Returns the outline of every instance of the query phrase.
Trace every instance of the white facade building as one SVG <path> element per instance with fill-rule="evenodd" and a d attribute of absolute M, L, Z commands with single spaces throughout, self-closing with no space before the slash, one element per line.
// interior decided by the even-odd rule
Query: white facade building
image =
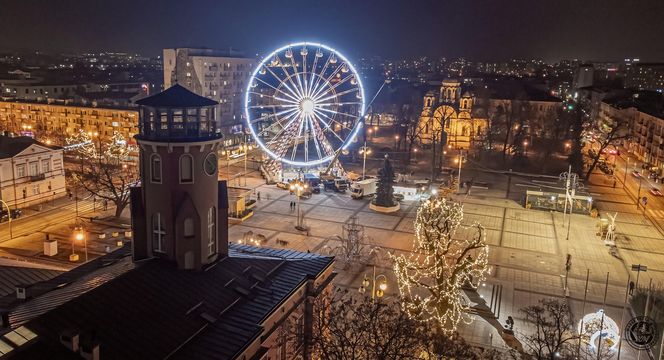
<path fill-rule="evenodd" d="M 9 205 L 12 209 L 21 208 L 53 200 L 66 195 L 65 180 L 65 174 L 63 160 L 63 148 L 42 144 L 29 137 L 12 137 L 0 135 L 0 199 Z"/>
<path fill-rule="evenodd" d="M 244 122 L 243 103 L 244 93 L 249 79 L 256 63 L 255 59 L 242 56 L 242 54 L 232 50 L 224 50 L 185 48 L 163 49 L 164 86 L 166 89 L 174 85 L 179 84 L 200 95 L 220 102 L 216 118 L 220 120 L 220 127 L 224 135 L 224 146 L 236 145 L 244 140 Z"/>

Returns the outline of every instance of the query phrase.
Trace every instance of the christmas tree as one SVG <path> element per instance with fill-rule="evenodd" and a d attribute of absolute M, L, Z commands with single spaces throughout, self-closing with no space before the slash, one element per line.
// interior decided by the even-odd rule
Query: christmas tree
<path fill-rule="evenodd" d="M 396 205 L 393 194 L 393 183 L 395 178 L 394 171 L 389 160 L 388 155 L 385 155 L 385 158 L 383 168 L 379 170 L 378 175 L 378 179 L 375 199 L 373 200 L 373 204 L 384 207 L 392 207 Z"/>

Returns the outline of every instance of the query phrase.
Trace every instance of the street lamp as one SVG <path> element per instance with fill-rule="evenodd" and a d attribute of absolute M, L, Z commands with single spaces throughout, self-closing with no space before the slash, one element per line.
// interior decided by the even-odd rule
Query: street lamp
<path fill-rule="evenodd" d="M 367 155 L 371 153 L 371 149 L 366 145 L 366 141 L 365 140 L 364 146 L 360 147 L 359 152 L 359 153 L 363 155 L 363 161 L 362 176 L 362 180 L 366 179 L 365 178 L 366 160 Z"/>
<path fill-rule="evenodd" d="M 301 213 L 300 198 L 303 192 L 308 188 L 308 184 L 304 183 L 299 179 L 292 182 L 290 186 L 290 191 L 295 193 L 296 197 L 297 215 L 297 222 L 295 228 L 300 231 L 305 231 L 307 230 L 303 223 L 303 217 Z"/>
<path fill-rule="evenodd" d="M 526 140 L 523 141 L 524 151 L 524 152 L 527 157 L 527 151 L 528 141 Z"/>
<path fill-rule="evenodd" d="M 459 155 L 460 156 L 453 161 L 456 163 L 458 163 L 458 177 L 457 192 L 460 192 L 461 183 L 460 174 L 461 176 L 462 163 L 464 162 L 465 158 L 465 157 L 463 154 L 462 150 L 460 150 Z"/>
<path fill-rule="evenodd" d="M 222 150 L 221 153 L 222 156 L 226 156 L 227 170 L 227 182 L 230 183 L 230 150 Z"/>
<path fill-rule="evenodd" d="M 399 135 L 395 135 L 395 144 L 394 148 L 395 146 L 395 151 L 398 150 L 398 143 L 400 138 Z"/>
<path fill-rule="evenodd" d="M 413 149 L 414 155 L 414 160 L 417 161 L 417 155 L 418 149 L 416 148 Z"/>
<path fill-rule="evenodd" d="M 380 298 L 383 297 L 385 292 L 387 289 L 387 277 L 383 274 L 376 275 L 376 267 L 377 266 L 373 265 L 373 274 L 371 279 L 365 274 L 362 284 L 357 290 L 363 295 L 371 284 L 371 298 L 373 301 L 376 297 Z M 375 286 L 378 285 L 378 288 Z"/>
<path fill-rule="evenodd" d="M 85 261 L 87 262 L 88 261 L 87 242 L 87 237 L 85 231 L 81 226 L 77 226 L 74 230 L 74 240 L 78 242 L 83 242 L 84 244 Z M 74 248 L 72 245 L 72 250 L 73 252 Z"/>
<path fill-rule="evenodd" d="M 247 161 L 248 151 L 251 151 L 253 147 L 250 145 L 245 143 L 240 145 L 240 149 L 245 152 L 244 153 L 244 186 L 247 186 Z"/>
<path fill-rule="evenodd" d="M 9 229 L 10 241 L 13 237 L 12 228 L 12 223 L 11 225 L 12 219 L 12 215 L 11 210 L 9 206 L 5 201 L 0 199 L 0 203 L 5 206 L 7 210 L 8 220 L 8 225 Z"/>
<path fill-rule="evenodd" d="M 371 128 L 370 127 L 367 131 L 372 139 L 373 137 L 372 132 L 373 134 L 373 129 Z"/>

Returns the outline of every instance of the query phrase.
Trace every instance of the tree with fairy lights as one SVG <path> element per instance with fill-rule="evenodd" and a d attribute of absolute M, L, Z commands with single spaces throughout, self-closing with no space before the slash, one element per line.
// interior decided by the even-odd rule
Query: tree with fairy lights
<path fill-rule="evenodd" d="M 378 179 L 375 199 L 372 201 L 376 205 L 386 207 L 391 207 L 396 205 L 393 193 L 393 186 L 395 175 L 391 163 L 387 154 L 386 153 L 383 168 L 378 171 Z"/>
<path fill-rule="evenodd" d="M 469 306 L 462 296 L 462 287 L 467 286 L 475 288 L 476 284 L 484 280 L 488 269 L 488 247 L 485 240 L 484 228 L 478 223 L 468 227 L 462 226 L 463 210 L 460 204 L 439 198 L 426 201 L 419 207 L 415 222 L 415 239 L 412 252 L 408 255 L 393 256 L 394 268 L 402 298 L 402 305 L 411 318 L 433 325 L 438 333 L 451 334 L 456 330 L 460 321 L 468 322 L 472 320 L 467 313 Z"/>
<path fill-rule="evenodd" d="M 129 186 L 135 181 L 134 166 L 129 161 L 129 155 L 135 150 L 119 132 L 115 132 L 108 140 L 102 141 L 98 136 L 94 136 L 81 130 L 80 132 L 71 137 L 67 138 L 68 150 L 77 160 L 77 165 L 68 172 L 74 183 L 80 186 L 98 199 L 112 203 L 116 206 L 115 217 L 119 217 L 124 209 L 129 203 Z"/>

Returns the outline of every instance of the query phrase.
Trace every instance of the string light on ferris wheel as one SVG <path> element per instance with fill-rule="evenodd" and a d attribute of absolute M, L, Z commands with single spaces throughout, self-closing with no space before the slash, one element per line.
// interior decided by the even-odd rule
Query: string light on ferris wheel
<path fill-rule="evenodd" d="M 273 159 L 296 166 L 314 166 L 332 160 L 338 151 L 345 150 L 355 138 L 362 124 L 365 108 L 364 89 L 357 72 L 348 59 L 334 49 L 322 44 L 312 43 L 293 43 L 277 49 L 265 57 L 254 70 L 246 90 L 244 103 L 246 124 L 257 144 Z"/>

